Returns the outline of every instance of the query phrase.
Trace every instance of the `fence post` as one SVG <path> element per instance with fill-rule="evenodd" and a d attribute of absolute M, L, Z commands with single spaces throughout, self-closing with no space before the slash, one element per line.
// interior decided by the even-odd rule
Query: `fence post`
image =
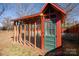
<path fill-rule="evenodd" d="M 16 22 L 14 22 L 14 42 L 16 42 Z"/>
<path fill-rule="evenodd" d="M 29 40 L 29 44 L 30 44 L 30 36 L 31 38 L 30 33 L 30 24 L 28 24 L 28 28 Z M 30 45 L 29 45 L 29 46 L 30 46 Z"/>
<path fill-rule="evenodd" d="M 20 43 L 22 46 L 22 24 L 20 24 Z"/>
<path fill-rule="evenodd" d="M 17 21 L 16 31 L 17 37 L 16 41 L 18 42 L 18 37 L 19 39 L 18 34 L 19 36 L 18 27 L 18 23 Z"/>
<path fill-rule="evenodd" d="M 36 49 L 36 21 L 34 24 L 34 46 Z"/>
<path fill-rule="evenodd" d="M 24 47 L 26 47 L 26 24 L 24 24 Z"/>

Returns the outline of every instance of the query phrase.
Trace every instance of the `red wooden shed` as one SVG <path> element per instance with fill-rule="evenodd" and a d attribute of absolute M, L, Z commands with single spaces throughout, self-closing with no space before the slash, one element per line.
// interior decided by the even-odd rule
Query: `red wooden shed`
<path fill-rule="evenodd" d="M 27 42 L 35 47 L 39 47 L 40 49 L 44 49 L 49 51 L 50 50 L 54 49 L 61 46 L 62 45 L 61 32 L 61 24 L 63 23 L 65 15 L 66 15 L 65 11 L 58 6 L 57 4 L 53 3 L 46 3 L 41 9 L 39 13 L 34 14 L 27 16 L 22 17 L 15 20 L 14 21 L 14 41 L 20 42 L 21 44 L 25 46 L 28 45 Z"/>

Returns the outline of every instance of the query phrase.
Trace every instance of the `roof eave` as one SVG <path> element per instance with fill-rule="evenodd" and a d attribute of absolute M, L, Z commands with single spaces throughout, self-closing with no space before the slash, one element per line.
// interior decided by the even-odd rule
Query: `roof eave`
<path fill-rule="evenodd" d="M 22 21 L 23 20 L 32 18 L 40 16 L 41 13 L 37 13 L 37 14 L 30 15 L 28 16 L 24 16 L 20 18 L 15 19 L 12 21 Z"/>
<path fill-rule="evenodd" d="M 62 12 L 62 14 L 66 15 L 66 12 L 61 8 L 54 3 L 50 3 L 50 4 L 61 12 Z M 49 3 L 47 3 L 41 8 L 40 13 L 43 13 L 44 10 Z"/>

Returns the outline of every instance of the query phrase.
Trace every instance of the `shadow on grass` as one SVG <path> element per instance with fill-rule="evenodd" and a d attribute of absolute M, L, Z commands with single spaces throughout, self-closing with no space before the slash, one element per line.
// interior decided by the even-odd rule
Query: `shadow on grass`
<path fill-rule="evenodd" d="M 62 47 L 59 47 L 46 53 L 45 56 L 60 56 L 64 55 L 63 52 L 63 51 Z"/>
<path fill-rule="evenodd" d="M 41 36 L 36 35 L 36 47 L 41 48 Z M 30 43 L 32 43 L 34 45 L 35 44 L 34 41 L 35 43 L 34 36 L 31 36 L 30 39 Z M 22 34 L 22 41 L 24 42 L 24 34 Z M 29 36 L 26 36 L 26 40 L 29 41 Z M 23 43 L 23 44 L 24 44 L 25 43 Z"/>

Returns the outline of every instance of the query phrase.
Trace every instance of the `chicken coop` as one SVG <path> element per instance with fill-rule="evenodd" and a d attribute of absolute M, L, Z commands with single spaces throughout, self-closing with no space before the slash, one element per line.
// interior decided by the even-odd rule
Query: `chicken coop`
<path fill-rule="evenodd" d="M 35 48 L 37 47 L 41 49 L 44 49 L 49 51 L 61 46 L 62 46 L 62 42 L 61 35 L 62 31 L 60 30 L 62 30 L 61 25 L 64 21 L 65 15 L 66 15 L 65 11 L 56 4 L 54 3 L 47 3 L 43 5 L 38 13 L 33 14 L 21 17 L 22 18 L 18 18 L 14 20 L 14 41 L 19 42 L 19 43 L 27 48 L 26 45 L 31 46 Z"/>

